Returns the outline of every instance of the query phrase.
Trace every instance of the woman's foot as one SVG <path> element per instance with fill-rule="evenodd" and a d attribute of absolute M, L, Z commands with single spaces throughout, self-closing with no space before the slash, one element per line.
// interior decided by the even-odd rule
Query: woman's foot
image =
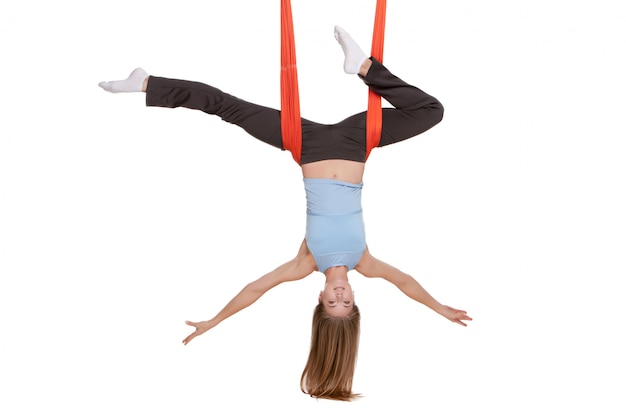
<path fill-rule="evenodd" d="M 356 42 L 351 37 L 348 33 L 339 26 L 335 26 L 334 33 L 336 38 L 343 50 L 345 56 L 344 67 L 344 71 L 349 74 L 356 74 L 360 72 L 362 66 L 368 58 Z"/>
<path fill-rule="evenodd" d="M 141 68 L 137 68 L 131 72 L 131 73 L 127 79 L 123 80 L 104 82 L 100 82 L 98 85 L 105 90 L 113 93 L 128 92 L 140 92 L 145 91 L 145 82 L 148 77 L 148 73 Z"/>

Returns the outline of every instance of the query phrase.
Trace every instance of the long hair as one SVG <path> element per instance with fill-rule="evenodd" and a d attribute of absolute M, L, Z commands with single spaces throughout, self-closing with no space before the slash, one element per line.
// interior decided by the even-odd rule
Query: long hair
<path fill-rule="evenodd" d="M 310 353 L 302 375 L 300 385 L 303 392 L 313 397 L 333 400 L 350 401 L 360 396 L 352 392 L 353 376 L 356 364 L 360 331 L 360 313 L 358 307 L 354 304 L 352 312 L 345 317 L 334 317 L 327 314 L 321 302 L 314 308 Z"/>

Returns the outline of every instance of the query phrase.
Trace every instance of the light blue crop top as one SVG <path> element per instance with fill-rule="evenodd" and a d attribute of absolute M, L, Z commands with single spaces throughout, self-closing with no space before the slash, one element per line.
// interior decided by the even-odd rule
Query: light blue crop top
<path fill-rule="evenodd" d="M 357 265 L 366 247 L 365 231 L 362 213 L 361 194 L 363 183 L 357 184 L 330 179 L 304 178 L 307 203 L 306 241 L 309 249 L 314 257 L 319 271 L 323 272 L 331 266 L 347 266 L 350 271 Z"/>

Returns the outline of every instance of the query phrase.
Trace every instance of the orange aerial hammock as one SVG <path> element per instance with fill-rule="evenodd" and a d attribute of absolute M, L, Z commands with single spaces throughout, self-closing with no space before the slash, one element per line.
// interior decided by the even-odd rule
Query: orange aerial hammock
<path fill-rule="evenodd" d="M 284 149 L 290 150 L 295 161 L 300 164 L 302 145 L 302 135 L 297 72 L 293 22 L 290 0 L 281 0 L 281 75 L 280 79 L 281 91 L 281 129 Z M 366 151 L 366 158 L 368 157 L 372 149 L 378 146 L 382 130 L 382 117 L 381 96 L 369 89 L 366 129 L 367 144 Z M 386 0 L 377 0 L 371 55 L 375 59 L 382 63 L 383 53 L 386 7 Z"/>

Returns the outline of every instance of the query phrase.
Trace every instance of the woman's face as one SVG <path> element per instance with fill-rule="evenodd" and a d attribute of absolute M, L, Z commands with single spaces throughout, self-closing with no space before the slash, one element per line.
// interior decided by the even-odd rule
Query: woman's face
<path fill-rule="evenodd" d="M 320 292 L 319 301 L 323 303 L 325 311 L 330 315 L 334 317 L 344 317 L 352 311 L 354 304 L 354 294 L 350 284 L 347 280 L 332 280 L 326 282 L 324 289 Z"/>

